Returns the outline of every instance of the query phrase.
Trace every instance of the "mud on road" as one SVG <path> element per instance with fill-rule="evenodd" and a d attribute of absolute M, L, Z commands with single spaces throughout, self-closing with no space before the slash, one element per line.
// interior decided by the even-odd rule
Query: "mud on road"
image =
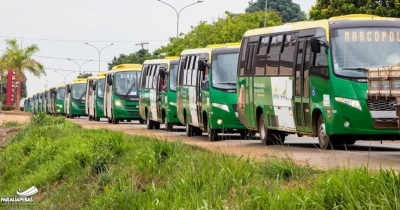
<path fill-rule="evenodd" d="M 212 142 L 208 142 L 206 135 L 187 138 L 184 127 L 177 127 L 178 131 L 168 132 L 164 131 L 162 125 L 160 130 L 147 130 L 145 126 L 140 124 L 135 120 L 131 123 L 109 124 L 103 120 L 99 122 L 90 121 L 85 117 L 81 118 L 69 119 L 70 121 L 80 125 L 85 128 L 94 129 L 103 128 L 118 131 L 122 131 L 127 134 L 134 135 L 143 135 L 157 138 L 161 140 L 174 141 L 181 141 L 186 144 L 197 146 L 216 152 L 234 155 L 263 161 L 273 158 L 290 158 L 294 161 L 300 164 L 308 164 L 319 169 L 330 169 L 340 167 L 368 166 L 370 168 L 395 168 L 400 167 L 400 142 L 383 141 L 382 145 L 380 141 L 359 141 L 352 145 L 340 147 L 333 150 L 322 150 L 318 149 L 318 142 L 316 139 L 304 137 L 300 138 L 294 135 L 288 136 L 284 145 L 278 146 L 263 146 L 259 140 L 242 140 L 237 136 L 232 136 L 228 139 Z M 7 121 L 14 121 L 25 122 L 29 119 L 29 115 L 21 116 L 14 115 L 10 116 L 0 114 L 0 123 Z"/>

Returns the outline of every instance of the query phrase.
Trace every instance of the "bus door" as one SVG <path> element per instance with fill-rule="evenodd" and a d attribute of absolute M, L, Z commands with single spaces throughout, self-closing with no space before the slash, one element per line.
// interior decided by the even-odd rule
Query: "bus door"
<path fill-rule="evenodd" d="M 196 60 L 196 68 L 194 69 L 198 69 L 197 73 L 196 88 L 196 103 L 197 113 L 197 117 L 199 121 L 198 123 L 199 127 L 204 127 L 204 123 L 203 122 L 204 120 L 202 116 L 203 94 L 202 96 L 203 82 L 204 80 L 205 82 L 206 69 L 208 69 L 207 65 L 206 67 L 207 60 L 203 57 L 200 57 L 200 58 Z"/>
<path fill-rule="evenodd" d="M 310 90 L 309 83 L 309 69 L 311 56 L 310 37 L 300 37 L 297 49 L 297 54 L 294 85 L 295 89 L 294 105 L 295 117 L 296 126 L 298 131 L 303 132 L 311 132 L 310 115 L 311 117 L 310 104 L 310 93 L 315 95 L 315 90 Z"/>
<path fill-rule="evenodd" d="M 167 103 L 166 86 L 167 88 L 167 75 L 168 75 L 165 68 L 161 67 L 159 71 L 158 82 L 157 91 L 156 89 L 157 99 L 156 97 L 157 103 L 157 118 L 162 121 L 164 120 L 162 117 L 162 111 L 163 103 Z"/>
<path fill-rule="evenodd" d="M 245 97 L 245 116 L 247 126 L 254 129 L 257 129 L 257 123 L 255 108 L 256 105 L 254 99 L 254 77 L 253 75 L 255 63 L 254 62 L 256 54 L 257 56 L 258 46 L 258 39 L 257 37 L 257 41 L 252 41 L 254 40 L 250 39 L 250 42 L 247 47 L 246 54 L 245 75 L 244 75 L 246 79 L 245 86 L 245 92 L 247 93 Z"/>

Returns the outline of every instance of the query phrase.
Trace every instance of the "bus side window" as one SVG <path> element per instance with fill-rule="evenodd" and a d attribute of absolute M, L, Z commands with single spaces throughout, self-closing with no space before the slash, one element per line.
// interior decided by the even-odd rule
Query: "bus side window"
<path fill-rule="evenodd" d="M 266 68 L 266 75 L 278 75 L 279 67 L 279 60 L 283 35 L 276 35 L 278 36 L 273 36 L 270 43 L 270 47 L 269 51 L 267 55 Z"/>
<path fill-rule="evenodd" d="M 295 48 L 297 41 L 297 34 L 287 34 L 285 37 L 283 49 L 283 51 L 280 58 L 280 70 L 279 74 L 282 75 L 293 75 L 293 70 L 295 58 L 294 59 L 295 52 Z"/>
<path fill-rule="evenodd" d="M 325 47 L 321 46 L 320 53 L 318 53 L 314 54 L 314 59 L 313 66 L 328 66 L 328 60 L 326 51 Z M 321 38 L 319 39 L 323 40 L 325 39 Z"/>
<path fill-rule="evenodd" d="M 239 61 L 240 61 L 238 67 L 238 76 L 243 76 L 245 75 L 246 61 L 246 50 L 248 47 L 248 38 L 244 38 L 243 42 L 241 46 L 241 51 Z M 207 71 L 208 73 L 208 68 Z"/>

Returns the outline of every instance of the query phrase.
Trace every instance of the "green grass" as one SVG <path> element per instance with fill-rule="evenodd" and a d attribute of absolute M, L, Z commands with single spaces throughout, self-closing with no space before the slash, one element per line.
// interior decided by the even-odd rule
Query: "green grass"
<path fill-rule="evenodd" d="M 25 190 L 33 185 L 39 188 L 39 193 L 33 197 L 38 209 L 204 209 L 369 209 L 400 209 L 400 179 L 395 170 L 379 170 L 372 172 L 366 168 L 350 169 L 339 169 L 332 171 L 318 171 L 309 166 L 299 166 L 289 159 L 273 160 L 266 162 L 257 162 L 248 158 L 217 154 L 195 147 L 186 145 L 180 142 L 172 143 L 142 136 L 127 136 L 122 133 L 105 130 L 88 130 L 67 121 L 62 117 L 56 118 L 41 114 L 32 117 L 30 123 L 19 132 L 8 139 L 7 147 L 0 154 L 0 191 L 2 195 L 14 195 L 17 189 Z"/>
<path fill-rule="evenodd" d="M 19 127 L 23 124 L 18 123 L 20 122 L 14 121 L 9 121 L 5 122 L 2 126 L 5 128 L 8 128 Z"/>

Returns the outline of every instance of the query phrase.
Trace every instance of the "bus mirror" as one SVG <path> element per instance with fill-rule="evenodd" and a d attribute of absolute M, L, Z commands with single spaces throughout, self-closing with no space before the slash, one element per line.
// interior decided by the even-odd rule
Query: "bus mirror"
<path fill-rule="evenodd" d="M 159 72 L 159 76 L 162 78 L 164 78 L 167 73 L 165 69 L 161 69 Z"/>
<path fill-rule="evenodd" d="M 200 60 L 198 62 L 198 67 L 199 71 L 205 72 L 207 66 L 208 69 L 209 67 L 210 69 L 210 66 L 207 62 Z"/>
<path fill-rule="evenodd" d="M 310 39 L 311 51 L 314 53 L 320 53 L 321 51 L 321 46 L 325 48 L 326 49 L 330 48 L 329 47 L 328 44 L 324 41 L 319 40 L 317 37 L 313 37 Z"/>
<path fill-rule="evenodd" d="M 311 51 L 314 53 L 320 53 L 320 49 L 321 45 L 320 41 L 317 39 L 319 38 L 313 37 L 310 40 L 311 47 Z"/>
<path fill-rule="evenodd" d="M 96 83 L 94 83 L 92 89 L 92 90 L 96 90 Z"/>
<path fill-rule="evenodd" d="M 107 81 L 108 85 L 112 85 L 112 77 L 109 76 L 108 80 Z"/>

